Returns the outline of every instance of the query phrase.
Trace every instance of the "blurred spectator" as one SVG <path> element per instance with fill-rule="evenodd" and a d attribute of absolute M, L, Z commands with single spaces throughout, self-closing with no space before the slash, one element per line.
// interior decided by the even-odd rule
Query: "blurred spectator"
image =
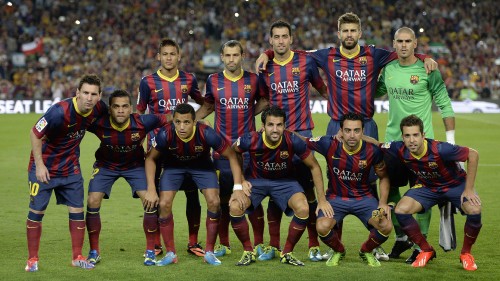
<path fill-rule="evenodd" d="M 260 52 L 270 47 L 268 40 L 269 25 L 281 17 L 292 23 L 295 35 L 293 49 L 314 49 L 337 44 L 337 17 L 352 10 L 362 18 L 363 42 L 385 48 L 392 48 L 392 39 L 394 31 L 403 25 L 416 29 L 419 45 L 418 52 L 431 54 L 440 64 L 440 68 L 451 97 L 458 98 L 460 88 L 471 87 L 483 97 L 499 98 L 500 82 L 498 77 L 500 61 L 499 35 L 500 25 L 500 11 L 493 0 L 475 1 L 453 0 L 433 1 L 357 0 L 353 1 L 301 0 L 278 1 L 260 0 L 226 2 L 214 0 L 198 0 L 94 1 L 16 0 L 0 2 L 0 79 L 8 79 L 15 89 L 9 93 L 0 93 L 14 98 L 45 98 L 66 97 L 74 94 L 75 85 L 68 83 L 81 73 L 96 72 L 102 77 L 105 89 L 121 88 L 137 95 L 139 78 L 156 70 L 159 64 L 156 59 L 158 40 L 163 37 L 173 37 L 182 47 L 182 58 L 180 67 L 201 77 L 214 69 L 205 70 L 201 62 L 204 54 L 218 54 L 221 43 L 231 39 L 240 40 L 246 48 L 247 58 L 243 65 L 247 69 L 253 69 L 253 63 Z M 25 57 L 25 66 L 13 66 L 12 55 L 20 53 L 22 44 L 33 42 L 38 38 L 43 41 L 43 52 Z"/>

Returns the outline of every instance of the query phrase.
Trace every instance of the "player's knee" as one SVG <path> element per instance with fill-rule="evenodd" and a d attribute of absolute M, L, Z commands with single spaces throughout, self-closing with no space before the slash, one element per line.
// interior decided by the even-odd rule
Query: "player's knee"
<path fill-rule="evenodd" d="M 170 212 L 172 208 L 172 201 L 170 200 L 160 200 L 159 205 L 160 210 L 165 211 Z"/>
<path fill-rule="evenodd" d="M 309 208 L 308 204 L 306 204 L 300 203 L 302 204 L 298 204 L 293 208 L 295 216 L 302 218 L 305 218 L 309 216 Z"/>
<path fill-rule="evenodd" d="M 230 215 L 233 216 L 242 216 L 244 214 L 245 210 L 240 208 L 238 203 L 237 202 L 233 202 L 230 206 Z"/>
<path fill-rule="evenodd" d="M 207 207 L 209 210 L 218 209 L 220 206 L 220 200 L 218 196 L 213 196 L 206 198 Z"/>
<path fill-rule="evenodd" d="M 472 206 L 469 202 L 465 202 L 462 206 L 462 210 L 463 210 L 465 214 L 470 215 L 476 215 L 481 214 L 481 206 L 473 205 Z"/>
<path fill-rule="evenodd" d="M 101 205 L 102 200 L 102 196 L 99 195 L 94 192 L 90 192 L 87 201 L 87 206 L 91 208 L 99 208 Z"/>
<path fill-rule="evenodd" d="M 395 208 L 394 212 L 397 214 L 412 214 L 410 206 L 406 204 L 401 204 L 399 202 Z"/>
<path fill-rule="evenodd" d="M 316 222 L 316 229 L 319 235 L 326 236 L 328 233 L 333 227 L 335 223 L 335 220 L 330 218 L 322 217 L 323 218 L 318 218 Z"/>

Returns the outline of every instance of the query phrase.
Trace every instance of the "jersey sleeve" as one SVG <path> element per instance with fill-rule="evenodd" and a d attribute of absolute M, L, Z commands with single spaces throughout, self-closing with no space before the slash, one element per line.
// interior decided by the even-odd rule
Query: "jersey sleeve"
<path fill-rule="evenodd" d="M 141 112 L 144 112 L 147 108 L 148 102 L 150 99 L 150 94 L 151 90 L 147 82 L 146 77 L 143 77 L 140 82 L 139 89 L 139 91 L 137 103 L 137 110 Z"/>
<path fill-rule="evenodd" d="M 442 78 L 442 76 L 439 70 L 435 70 L 430 73 L 428 78 L 429 92 L 431 92 L 436 105 L 440 110 L 442 118 L 450 117 L 454 117 L 454 112 L 451 103 L 446 86 Z"/>
<path fill-rule="evenodd" d="M 251 145 L 251 141 L 252 137 L 251 133 L 247 133 L 237 139 L 235 143 L 237 148 L 242 152 L 248 151 Z"/>
<path fill-rule="evenodd" d="M 192 99 L 197 103 L 201 105 L 202 104 L 203 104 L 204 99 L 199 89 L 196 77 L 192 74 L 192 81 L 191 90 L 189 94 Z"/>
<path fill-rule="evenodd" d="M 293 145 L 294 153 L 299 156 L 300 159 L 303 160 L 308 157 L 311 153 L 311 151 L 307 146 L 306 142 L 305 142 L 294 134 L 292 132 L 290 136 Z"/>
<path fill-rule="evenodd" d="M 64 117 L 64 113 L 62 108 L 59 104 L 55 104 L 47 110 L 47 111 L 37 122 L 32 129 L 33 133 L 40 139 L 49 131 L 58 129 L 63 123 Z"/>
<path fill-rule="evenodd" d="M 387 94 L 387 90 L 385 82 L 385 73 L 386 68 L 384 68 L 377 82 L 376 94 L 375 95 L 376 98 L 381 97 Z"/>
<path fill-rule="evenodd" d="M 319 137 L 307 138 L 306 141 L 307 147 L 312 150 L 316 151 L 321 154 L 325 156 L 327 155 L 328 151 L 329 148 L 332 141 L 333 136 L 321 136 L 323 137 Z"/>
<path fill-rule="evenodd" d="M 259 90 L 261 93 L 261 97 L 268 99 L 270 99 L 269 88 L 266 82 L 266 80 L 265 76 L 267 72 L 267 70 L 259 74 L 258 79 Z"/>
<path fill-rule="evenodd" d="M 380 143 L 379 147 L 383 153 L 387 153 L 387 154 L 392 156 L 396 158 L 400 158 L 398 156 L 399 146 L 403 145 L 402 144 L 402 141 L 394 141 L 396 142 L 392 142 Z"/>
<path fill-rule="evenodd" d="M 200 130 L 204 135 L 208 145 L 214 150 L 220 154 L 222 154 L 227 147 L 228 149 L 228 145 L 226 141 L 220 136 L 215 132 L 216 131 L 207 125 L 199 124 L 196 126 L 200 126 Z"/>
<path fill-rule="evenodd" d="M 307 73 L 310 75 L 309 80 L 312 86 L 317 90 L 321 89 L 321 88 L 325 87 L 325 84 L 321 77 L 319 73 L 318 67 L 315 61 L 311 56 L 306 56 L 307 62 Z"/>
<path fill-rule="evenodd" d="M 437 147 L 441 158 L 445 161 L 449 161 L 464 162 L 467 160 L 469 152 L 469 148 L 467 147 L 460 146 L 451 144 L 446 142 L 440 142 Z"/>
<path fill-rule="evenodd" d="M 213 94 L 213 91 L 212 86 L 213 88 L 212 79 L 213 81 L 212 76 L 211 74 L 208 78 L 205 86 L 206 88 L 204 99 L 204 101 L 208 103 L 213 104 L 215 103 L 215 98 Z"/>
<path fill-rule="evenodd" d="M 140 115 L 139 117 L 144 125 L 145 131 L 148 132 L 154 129 L 159 128 L 165 126 L 168 122 L 165 114 L 147 114 L 145 115 Z"/>
<path fill-rule="evenodd" d="M 156 133 L 154 138 L 152 140 L 151 138 L 152 147 L 153 147 L 159 151 L 161 151 L 167 147 L 167 141 L 169 130 L 168 131 L 167 127 L 163 127 Z"/>
<path fill-rule="evenodd" d="M 393 51 L 389 51 L 384 49 L 379 48 L 375 48 L 371 46 L 367 48 L 372 48 L 374 55 L 374 59 L 379 63 L 380 67 L 382 67 L 386 65 L 390 62 L 397 59 L 397 53 Z"/>

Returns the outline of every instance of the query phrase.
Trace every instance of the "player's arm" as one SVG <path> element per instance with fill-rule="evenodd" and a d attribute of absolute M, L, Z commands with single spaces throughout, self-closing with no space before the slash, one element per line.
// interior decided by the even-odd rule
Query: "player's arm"
<path fill-rule="evenodd" d="M 380 145 L 380 142 L 374 138 L 367 135 L 363 135 L 362 138 L 362 140 L 367 142 L 370 143 L 374 144 L 378 146 Z"/>
<path fill-rule="evenodd" d="M 158 204 L 159 198 L 156 189 L 155 183 L 156 163 L 160 156 L 160 152 L 154 147 L 152 147 L 147 154 L 145 160 L 145 170 L 147 182 L 147 190 L 144 199 L 143 205 L 146 211 L 152 211 Z"/>
<path fill-rule="evenodd" d="M 437 69 L 438 69 L 438 63 L 429 56 L 422 54 L 415 54 L 416 57 L 424 62 L 425 70 L 426 68 L 426 73 L 429 74 L 433 71 Z"/>
<path fill-rule="evenodd" d="M 196 112 L 196 120 L 200 120 L 203 119 L 214 111 L 215 107 L 215 105 L 214 103 L 210 103 L 206 101 L 201 105 L 201 106 Z"/>
<path fill-rule="evenodd" d="M 316 197 L 318 201 L 318 205 L 316 211 L 316 215 L 321 209 L 325 216 L 329 218 L 333 218 L 333 209 L 330 203 L 326 199 L 324 188 L 323 176 L 322 175 L 322 170 L 313 153 L 310 153 L 306 158 L 302 160 L 305 165 L 311 170 L 312 177 L 314 184 L 316 192 Z"/>
<path fill-rule="evenodd" d="M 261 97 L 257 102 L 255 106 L 255 110 L 254 115 L 258 115 L 259 114 L 265 109 L 269 107 L 269 99 L 264 97 Z"/>
<path fill-rule="evenodd" d="M 379 208 L 383 208 L 388 216 L 389 221 L 390 219 L 390 215 L 391 211 L 388 205 L 388 197 L 390 189 L 390 185 L 389 176 L 386 167 L 385 163 L 382 159 L 382 161 L 374 165 L 374 169 L 379 179 Z"/>
<path fill-rule="evenodd" d="M 475 179 L 476 177 L 479 158 L 478 152 L 470 147 L 469 152 L 467 160 L 467 172 L 464 192 L 462 193 L 461 198 L 461 202 L 463 203 L 465 197 L 471 205 L 481 206 L 481 202 L 479 196 L 476 194 L 474 186 Z"/>
<path fill-rule="evenodd" d="M 43 161 L 42 150 L 42 142 L 43 136 L 42 138 L 38 138 L 33 131 L 32 129 L 30 132 L 30 137 L 32 152 L 34 159 L 36 167 L 36 177 L 39 182 L 46 183 L 50 180 L 50 175 L 48 170 Z"/>
<path fill-rule="evenodd" d="M 231 149 L 226 149 L 226 150 L 231 150 L 234 154 L 235 160 L 237 161 L 237 165 L 236 169 L 239 169 L 239 173 L 241 180 L 241 185 L 233 185 L 233 191 L 229 203 L 230 205 L 234 203 L 239 205 L 240 209 L 243 210 L 246 206 L 249 199 L 248 198 L 251 192 L 251 184 L 247 181 L 245 181 L 243 176 L 242 169 L 243 162 L 242 155 L 242 151 L 238 148 L 237 141 L 231 147 Z M 234 173 L 233 168 L 230 162 L 232 172 Z"/>
<path fill-rule="evenodd" d="M 429 79 L 428 88 L 429 92 L 432 93 L 433 98 L 436 105 L 440 110 L 441 116 L 442 117 L 446 133 L 446 140 L 448 143 L 455 144 L 455 122 L 454 113 L 448 93 L 446 86 L 442 78 L 440 71 L 435 71 L 429 74 L 428 81 Z"/>

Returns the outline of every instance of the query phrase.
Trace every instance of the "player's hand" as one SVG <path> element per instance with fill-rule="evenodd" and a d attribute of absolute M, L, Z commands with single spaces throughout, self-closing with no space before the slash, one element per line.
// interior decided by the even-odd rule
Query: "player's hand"
<path fill-rule="evenodd" d="M 264 53 L 262 53 L 256 61 L 255 66 L 255 71 L 256 73 L 260 73 L 261 71 L 266 70 L 266 66 L 269 60 L 268 56 Z"/>
<path fill-rule="evenodd" d="M 157 193 L 156 190 L 149 190 L 149 188 L 144 197 L 143 206 L 146 211 L 151 211 L 157 206 L 159 202 L 159 198 Z"/>
<path fill-rule="evenodd" d="M 384 214 L 382 215 L 384 216 L 389 220 L 391 220 L 391 207 L 387 204 L 379 204 L 378 207 L 379 210 L 383 210 Z"/>
<path fill-rule="evenodd" d="M 243 180 L 242 183 L 243 191 L 244 193 L 248 198 L 251 194 L 252 184 L 249 182 L 245 180 Z"/>
<path fill-rule="evenodd" d="M 342 143 L 343 139 L 342 138 L 343 136 L 342 131 L 340 128 L 335 136 L 334 134 L 334 138 L 341 143 Z"/>
<path fill-rule="evenodd" d="M 231 206 L 233 204 L 237 204 L 239 209 L 242 210 L 244 210 L 246 200 L 248 199 L 247 194 L 246 196 L 243 190 L 236 190 L 235 192 L 234 190 L 229 201 L 229 205 Z"/>
<path fill-rule="evenodd" d="M 438 68 L 438 63 L 434 60 L 431 58 L 425 58 L 424 60 L 424 64 L 426 71 L 427 75 Z"/>
<path fill-rule="evenodd" d="M 466 198 L 471 205 L 475 206 L 479 206 L 481 205 L 481 201 L 478 195 L 473 191 L 464 190 L 464 191 L 461 196 L 461 201 L 463 205 L 464 201 L 464 198 Z"/>
<path fill-rule="evenodd" d="M 331 205 L 328 201 L 324 200 L 323 200 L 319 202 L 318 201 L 318 205 L 316 211 L 315 210 L 316 216 L 319 214 L 319 210 L 321 210 L 326 218 L 333 218 L 334 213 L 333 209 Z"/>
<path fill-rule="evenodd" d="M 49 172 L 47 168 L 44 164 L 40 165 L 36 165 L 36 177 L 38 181 L 43 183 L 48 184 L 49 179 L 50 181 L 50 176 Z"/>

